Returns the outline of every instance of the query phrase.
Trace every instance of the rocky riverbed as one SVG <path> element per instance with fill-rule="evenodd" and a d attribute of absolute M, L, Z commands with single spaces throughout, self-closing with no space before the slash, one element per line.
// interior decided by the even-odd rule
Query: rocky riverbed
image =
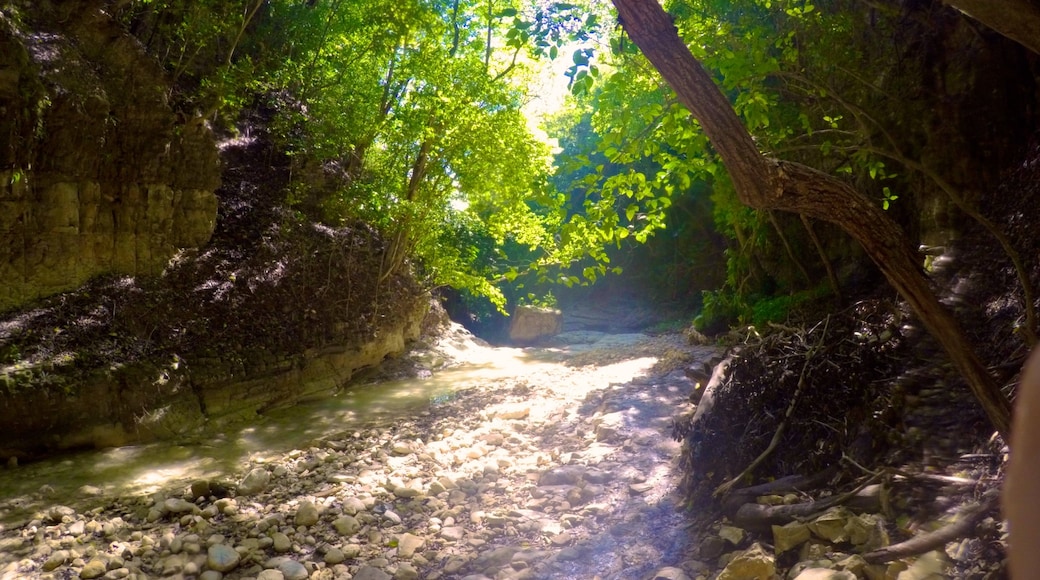
<path fill-rule="evenodd" d="M 93 503 L 53 495 L 45 477 L 32 498 L 43 505 L 29 520 L 0 527 L 0 578 L 121 578 L 276 579 L 599 578 L 687 578 L 709 568 L 691 557 L 694 542 L 674 493 L 678 476 L 672 468 L 681 449 L 670 437 L 672 416 L 689 409 L 690 382 L 679 367 L 714 356 L 714 348 L 687 346 L 680 336 L 613 335 L 568 332 L 551 349 L 489 349 L 456 328 L 427 350 L 403 361 L 424 373 L 452 363 L 486 364 L 506 351 L 517 360 L 531 359 L 532 364 L 475 387 L 435 397 L 423 409 L 392 421 L 379 419 L 332 429 L 299 448 L 253 455 L 235 472 L 212 478 L 170 482 L 153 494 L 94 498 Z M 81 496 L 98 490 L 80 489 Z"/>

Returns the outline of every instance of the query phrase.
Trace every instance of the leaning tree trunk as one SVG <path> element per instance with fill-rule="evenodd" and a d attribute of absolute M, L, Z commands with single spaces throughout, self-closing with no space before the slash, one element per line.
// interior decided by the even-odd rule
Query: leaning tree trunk
<path fill-rule="evenodd" d="M 1000 34 L 1017 42 L 1035 53 L 1040 54 L 1040 6 L 1029 0 L 942 0 L 946 4 L 959 10 Z"/>
<path fill-rule="evenodd" d="M 983 365 L 954 317 L 938 300 L 919 264 L 919 257 L 901 228 L 876 204 L 847 184 L 829 175 L 804 165 L 767 158 L 760 153 L 732 106 L 678 35 L 671 18 L 656 0 L 612 0 L 618 11 L 620 21 L 630 37 L 674 90 L 681 101 L 698 121 L 725 164 L 741 202 L 755 209 L 788 211 L 835 223 L 857 240 L 894 287 L 911 306 L 925 327 L 941 344 L 966 380 L 996 430 L 1007 440 L 1010 429 L 1011 406 Z"/>

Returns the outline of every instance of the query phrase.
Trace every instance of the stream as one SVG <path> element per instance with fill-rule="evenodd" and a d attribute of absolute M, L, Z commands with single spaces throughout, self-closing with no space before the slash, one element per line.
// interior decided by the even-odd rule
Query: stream
<path fill-rule="evenodd" d="M 157 575 L 211 579 L 252 578 L 276 568 L 284 578 L 636 578 L 666 564 L 679 565 L 688 543 L 674 493 L 678 478 L 672 467 L 680 448 L 669 438 L 671 415 L 688 408 L 689 382 L 679 370 L 662 368 L 664 360 L 709 358 L 711 350 L 688 347 L 676 338 L 574 332 L 552 348 L 492 348 L 456 328 L 430 349 L 409 355 L 416 366 L 434 367 L 429 376 L 354 386 L 334 397 L 268 412 L 254 422 L 191 439 L 85 452 L 0 471 L 0 578 L 60 578 L 69 571 L 84 577 L 147 578 Z M 246 472 L 259 469 L 272 481 L 253 496 L 194 498 L 187 488 L 194 482 L 238 483 Z M 232 567 L 213 559 L 213 546 L 226 546 L 238 556 Z M 311 522 L 298 513 L 313 507 L 319 515 Z"/>

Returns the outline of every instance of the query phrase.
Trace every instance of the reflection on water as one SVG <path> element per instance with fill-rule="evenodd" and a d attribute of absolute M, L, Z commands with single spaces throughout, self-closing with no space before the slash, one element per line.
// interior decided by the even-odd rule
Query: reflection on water
<path fill-rule="evenodd" d="M 282 452 L 307 446 L 314 440 L 377 425 L 388 425 L 396 418 L 421 412 L 429 406 L 449 401 L 460 390 L 547 367 L 562 358 L 559 352 L 501 348 L 485 349 L 466 366 L 437 372 L 429 379 L 413 379 L 352 387 L 335 396 L 269 412 L 248 424 L 198 436 L 190 442 L 164 442 L 84 452 L 38 462 L 12 469 L 0 469 L 0 522 L 12 523 L 25 520 L 44 505 L 55 503 L 84 507 L 101 503 L 96 496 L 123 497 L 147 494 L 198 478 L 215 478 L 240 470 L 251 461 L 265 461 Z M 45 495 L 40 489 L 49 486 Z"/>

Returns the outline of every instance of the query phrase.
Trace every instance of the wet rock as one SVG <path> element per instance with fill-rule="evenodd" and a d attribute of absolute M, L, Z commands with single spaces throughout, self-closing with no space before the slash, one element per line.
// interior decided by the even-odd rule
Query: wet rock
<path fill-rule="evenodd" d="M 227 572 L 237 567 L 240 561 L 240 555 L 232 548 L 224 544 L 216 544 L 210 546 L 207 552 L 206 564 L 211 569 L 220 572 Z"/>
<path fill-rule="evenodd" d="M 271 473 L 262 468 L 254 468 L 248 472 L 244 478 L 240 482 L 237 488 L 238 495 L 243 496 L 249 496 L 258 494 L 266 490 L 270 483 L 271 479 Z"/>
<path fill-rule="evenodd" d="M 269 570 L 264 570 L 258 575 L 257 580 L 286 580 L 283 574 L 280 570 L 274 569 L 267 569 Z"/>

